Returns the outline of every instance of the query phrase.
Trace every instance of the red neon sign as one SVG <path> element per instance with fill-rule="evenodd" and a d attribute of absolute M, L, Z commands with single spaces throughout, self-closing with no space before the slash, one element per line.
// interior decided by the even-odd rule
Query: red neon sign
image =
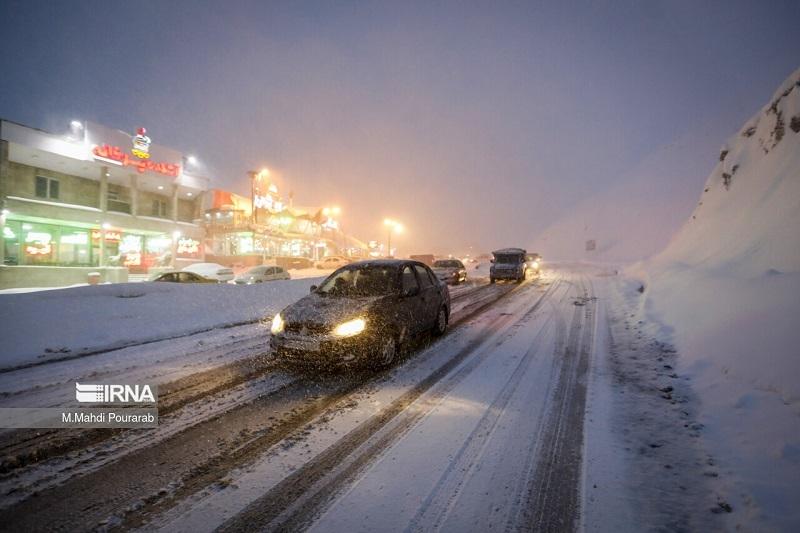
<path fill-rule="evenodd" d="M 178 177 L 180 170 L 180 165 L 169 163 L 155 162 L 148 159 L 135 159 L 130 156 L 118 146 L 111 146 L 107 144 L 94 146 L 93 153 L 95 157 L 120 163 L 123 166 L 132 166 L 136 168 L 139 173 L 150 171 L 173 177 Z"/>

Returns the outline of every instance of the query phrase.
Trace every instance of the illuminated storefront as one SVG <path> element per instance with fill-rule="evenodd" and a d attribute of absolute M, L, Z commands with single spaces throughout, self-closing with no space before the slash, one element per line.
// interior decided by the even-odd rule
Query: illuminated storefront
<path fill-rule="evenodd" d="M 282 257 L 301 257 L 316 260 L 327 255 L 345 254 L 359 257 L 366 254 L 366 245 L 357 240 L 342 233 L 335 219 L 322 208 L 294 208 L 286 206 L 274 184 L 259 183 L 257 174 L 253 188 L 256 210 L 252 211 L 253 202 L 248 198 L 229 192 L 215 189 L 209 191 L 203 220 L 206 233 L 206 248 L 209 259 L 224 264 L 253 264 Z"/>
<path fill-rule="evenodd" d="M 31 266 L 57 268 L 84 267 L 123 267 L 132 273 L 144 274 L 154 266 L 179 266 L 203 259 L 202 203 L 209 179 L 194 174 L 182 153 L 153 143 L 143 127 L 131 134 L 92 123 L 74 121 L 66 133 L 55 134 L 7 121 L 0 121 L 0 228 L 4 237 L 0 252 L 0 263 L 10 268 Z"/>

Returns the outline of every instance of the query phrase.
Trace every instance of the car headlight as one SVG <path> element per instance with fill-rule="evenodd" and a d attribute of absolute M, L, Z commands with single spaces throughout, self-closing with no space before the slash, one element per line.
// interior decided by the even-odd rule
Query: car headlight
<path fill-rule="evenodd" d="M 333 330 L 333 334 L 340 337 L 348 337 L 356 335 L 360 333 L 365 329 L 366 321 L 362 318 L 357 318 L 343 323 L 339 325 Z"/>
<path fill-rule="evenodd" d="M 277 313 L 272 320 L 271 331 L 272 334 L 277 334 L 282 333 L 285 327 L 285 323 L 280 313 Z"/>

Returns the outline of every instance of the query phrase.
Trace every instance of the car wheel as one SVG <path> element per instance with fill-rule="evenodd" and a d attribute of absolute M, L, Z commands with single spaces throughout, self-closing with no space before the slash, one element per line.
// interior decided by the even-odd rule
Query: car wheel
<path fill-rule="evenodd" d="M 446 332 L 448 324 L 448 320 L 447 311 L 445 306 L 441 306 L 437 314 L 436 322 L 435 322 L 433 330 L 436 336 L 441 336 Z"/>
<path fill-rule="evenodd" d="M 389 335 L 384 340 L 381 346 L 378 358 L 379 365 L 383 367 L 389 366 L 395 359 L 397 351 L 397 342 L 394 335 Z"/>

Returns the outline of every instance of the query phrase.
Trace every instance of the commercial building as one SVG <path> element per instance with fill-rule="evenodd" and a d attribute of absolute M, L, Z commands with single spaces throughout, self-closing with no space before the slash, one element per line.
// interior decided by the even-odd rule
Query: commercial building
<path fill-rule="evenodd" d="M 367 245 L 342 231 L 335 208 L 295 207 L 284 202 L 276 186 L 271 183 L 258 183 L 259 177 L 253 177 L 253 198 L 247 198 L 227 191 L 211 189 L 205 197 L 205 210 L 203 222 L 206 231 L 205 252 L 207 260 L 233 266 L 259 264 L 264 261 L 280 262 L 289 258 L 304 258 L 315 261 L 329 255 L 341 255 L 357 258 L 366 256 Z"/>
<path fill-rule="evenodd" d="M 4 239 L 0 250 L 0 288 L 24 286 L 50 286 L 86 282 L 88 272 L 98 271 L 105 281 L 126 281 L 129 273 L 143 274 L 153 266 L 179 266 L 203 259 L 203 198 L 209 186 L 208 178 L 197 175 L 181 152 L 152 142 L 143 128 L 131 134 L 89 122 L 72 122 L 64 134 L 55 134 L 2 119 L 0 126 L 0 228 Z"/>

